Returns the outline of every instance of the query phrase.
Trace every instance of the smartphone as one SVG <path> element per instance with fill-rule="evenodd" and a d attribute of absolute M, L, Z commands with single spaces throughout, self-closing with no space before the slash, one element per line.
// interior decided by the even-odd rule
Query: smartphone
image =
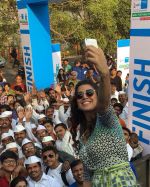
<path fill-rule="evenodd" d="M 85 44 L 85 46 L 90 46 L 91 45 L 97 48 L 98 48 L 97 40 L 95 39 L 91 39 L 85 38 L 85 42 L 84 40 Z"/>
<path fill-rule="evenodd" d="M 97 48 L 98 48 L 97 40 L 95 39 L 85 38 L 83 42 L 82 43 L 82 62 L 84 62 L 91 68 L 93 68 L 93 64 L 90 63 L 92 62 L 87 61 L 87 58 L 85 56 L 85 50 L 86 46 L 91 46 L 91 45 Z"/>

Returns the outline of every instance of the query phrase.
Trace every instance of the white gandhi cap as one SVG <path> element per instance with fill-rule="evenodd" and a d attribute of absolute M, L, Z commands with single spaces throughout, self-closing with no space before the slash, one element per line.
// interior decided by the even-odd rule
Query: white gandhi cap
<path fill-rule="evenodd" d="M 124 91 L 119 91 L 119 95 L 126 94 Z"/>
<path fill-rule="evenodd" d="M 31 124 L 31 129 L 37 128 L 38 127 L 34 124 Z"/>
<path fill-rule="evenodd" d="M 6 150 L 13 148 L 18 148 L 17 144 L 15 143 L 17 142 L 12 142 L 6 145 Z"/>
<path fill-rule="evenodd" d="M 39 119 L 37 120 L 42 119 L 46 117 L 44 114 L 40 114 L 38 118 Z"/>
<path fill-rule="evenodd" d="M 23 138 L 22 145 L 23 146 L 28 143 L 32 143 L 32 141 L 26 138 L 24 140 Z"/>
<path fill-rule="evenodd" d="M 67 98 L 63 98 L 62 101 L 67 102 L 69 102 L 69 99 Z"/>
<path fill-rule="evenodd" d="M 8 137 L 12 137 L 13 136 L 9 133 L 3 133 L 1 137 L 1 141 L 2 140 Z"/>
<path fill-rule="evenodd" d="M 5 118 L 10 116 L 11 114 L 12 116 L 12 111 L 5 111 L 1 113 L 0 118 Z"/>
<path fill-rule="evenodd" d="M 24 125 L 16 125 L 16 126 L 14 130 L 15 133 L 20 132 L 25 130 L 26 129 L 22 126 Z"/>
<path fill-rule="evenodd" d="M 35 130 L 37 131 L 42 130 L 46 130 L 46 128 L 42 125 L 38 125 L 37 129 Z"/>
<path fill-rule="evenodd" d="M 50 141 L 54 141 L 54 140 L 51 136 L 47 136 L 43 138 L 42 143 L 49 142 Z"/>
<path fill-rule="evenodd" d="M 41 162 L 41 159 L 36 156 L 30 156 L 32 157 L 28 157 L 28 159 L 26 159 L 24 163 L 25 163 L 25 165 L 33 164 L 39 162 Z"/>

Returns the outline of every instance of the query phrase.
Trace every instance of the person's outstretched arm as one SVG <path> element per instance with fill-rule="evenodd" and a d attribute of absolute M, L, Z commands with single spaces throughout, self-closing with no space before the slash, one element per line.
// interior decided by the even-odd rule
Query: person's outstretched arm
<path fill-rule="evenodd" d="M 109 70 L 107 64 L 106 59 L 103 52 L 100 48 L 96 48 L 92 46 L 88 46 L 86 49 L 85 54 L 86 57 L 88 62 L 91 62 L 91 64 L 95 65 L 96 68 L 99 73 L 101 78 L 99 87 L 98 100 L 98 111 L 100 114 L 101 115 L 105 113 L 107 111 L 110 104 L 110 79 Z"/>

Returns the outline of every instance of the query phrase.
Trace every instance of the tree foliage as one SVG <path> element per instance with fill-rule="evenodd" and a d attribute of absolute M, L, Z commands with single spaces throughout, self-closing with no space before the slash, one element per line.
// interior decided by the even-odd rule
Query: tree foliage
<path fill-rule="evenodd" d="M 119 0 L 118 3 L 118 11 L 116 11 L 115 18 L 116 20 L 117 30 L 121 37 L 122 38 L 128 38 L 129 36 L 130 23 L 131 7 L 131 1 L 129 0 Z"/>
<path fill-rule="evenodd" d="M 109 53 L 116 51 L 116 40 L 123 38 L 129 38 L 130 16 L 130 0 L 97 0 L 67 0 L 60 4 L 49 4 L 50 14 L 51 33 L 53 40 L 57 41 L 61 43 L 75 44 L 80 43 L 86 38 L 97 38 L 99 46 Z M 17 11 L 16 4 L 16 0 L 0 0 L 0 37 L 1 45 L 7 44 L 11 42 L 16 43 L 19 39 L 19 35 L 18 28 L 19 28 Z"/>
<path fill-rule="evenodd" d="M 59 5 L 50 5 L 51 17 L 51 26 L 54 39 L 65 41 L 69 43 L 75 43 L 80 42 L 84 40 L 84 38 L 97 38 L 99 46 L 108 52 L 114 52 L 116 49 L 116 43 L 117 39 L 125 38 L 129 38 L 130 16 L 130 0 L 73 0 L 69 0 Z"/>
<path fill-rule="evenodd" d="M 2 48 L 9 45 L 17 44 L 18 38 L 18 30 L 19 26 L 18 21 L 18 16 L 16 6 L 16 1 L 14 0 L 1 0 L 0 3 L 0 48 Z"/>

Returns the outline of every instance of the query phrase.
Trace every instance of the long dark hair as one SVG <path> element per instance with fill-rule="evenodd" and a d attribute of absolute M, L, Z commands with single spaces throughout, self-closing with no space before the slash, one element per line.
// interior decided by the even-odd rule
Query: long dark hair
<path fill-rule="evenodd" d="M 76 97 L 79 86 L 88 84 L 92 86 L 96 92 L 98 96 L 98 88 L 97 83 L 96 85 L 93 81 L 85 79 L 85 80 L 78 82 L 78 83 L 75 88 L 75 94 L 72 100 L 71 105 L 71 119 L 73 123 L 73 127 L 72 127 L 75 131 L 77 127 L 80 123 L 80 130 L 81 136 L 87 129 L 89 132 L 89 136 L 90 136 L 94 129 L 96 120 L 96 116 L 95 114 L 95 119 L 91 119 L 93 120 L 93 123 L 89 125 L 88 123 L 87 125 L 87 122 L 85 118 L 85 116 L 82 110 L 79 109 L 77 103 L 77 99 Z"/>
<path fill-rule="evenodd" d="M 64 70 L 65 69 L 60 68 L 62 69 L 59 69 L 58 73 L 57 78 L 59 81 L 60 82 L 65 82 L 66 80 L 66 76 Z M 61 76 L 60 71 L 63 71 L 63 74 Z"/>

